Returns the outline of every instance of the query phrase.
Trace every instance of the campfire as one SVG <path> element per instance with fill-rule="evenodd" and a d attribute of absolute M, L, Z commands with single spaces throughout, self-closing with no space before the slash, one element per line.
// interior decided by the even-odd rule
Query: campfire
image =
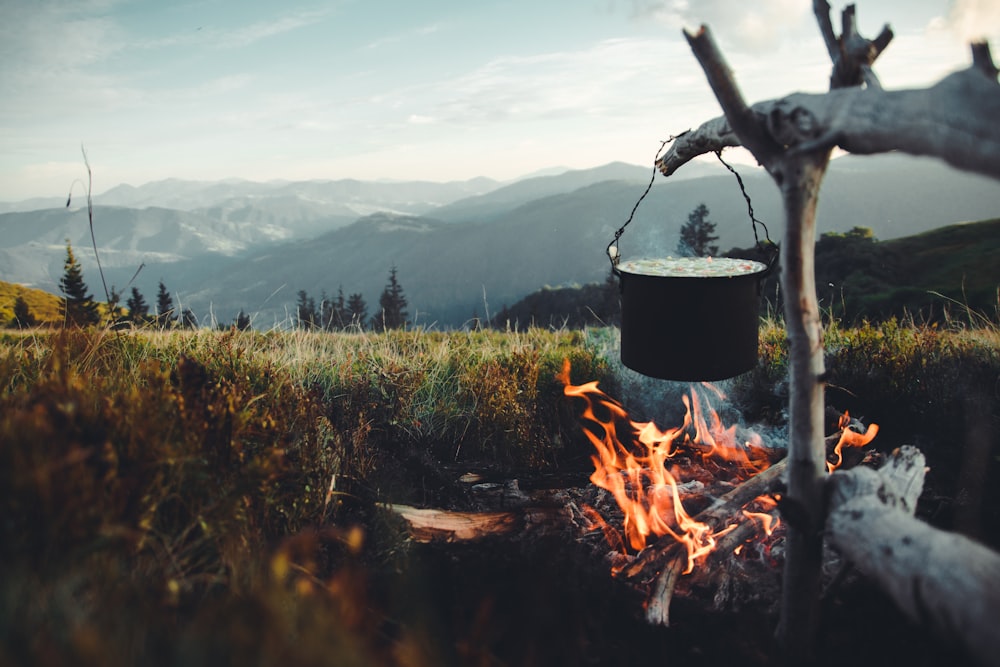
<path fill-rule="evenodd" d="M 505 534 L 516 540 L 532 532 L 572 529 L 581 540 L 593 536 L 602 542 L 612 575 L 643 594 L 648 622 L 669 625 L 669 605 L 676 589 L 688 596 L 707 597 L 715 607 L 738 606 L 749 597 L 778 598 L 760 581 L 770 577 L 776 590 L 784 552 L 785 524 L 781 518 L 785 446 L 768 444 L 760 434 L 738 425 L 725 425 L 716 407 L 727 401 L 725 394 L 711 383 L 692 384 L 681 400 L 685 413 L 677 426 L 663 428 L 655 423 L 633 420 L 620 402 L 603 392 L 596 381 L 572 384 L 568 359 L 557 377 L 566 397 L 578 404 L 583 434 L 594 447 L 589 488 L 524 490 L 516 479 L 490 483 L 469 472 L 460 477 L 479 501 L 474 509 L 442 510 L 395 505 L 391 508 L 406 520 L 414 540 L 455 542 Z M 862 449 L 878 432 L 876 424 L 865 427 L 845 413 L 840 416 L 837 431 L 826 439 L 829 470 L 858 463 L 869 454 Z"/>
<path fill-rule="evenodd" d="M 758 521 L 768 536 L 781 522 L 773 513 L 777 505 L 773 496 L 762 494 L 746 503 L 763 509 L 757 512 L 744 508 L 734 523 L 716 527 L 693 517 L 683 504 L 701 505 L 722 489 L 729 490 L 772 465 L 774 454 L 765 447 L 760 436 L 752 432 L 737 434 L 737 426 L 725 427 L 709 398 L 725 399 L 721 391 L 711 384 L 692 385 L 690 393 L 682 397 L 685 413 L 682 425 L 664 430 L 652 422 L 634 422 L 620 403 L 599 389 L 595 381 L 576 386 L 569 381 L 570 364 L 567 360 L 559 376 L 566 396 L 583 399 L 584 432 L 597 451 L 592 457 L 595 469 L 589 480 L 613 495 L 624 516 L 622 531 L 624 539 L 607 529 L 612 545 L 624 549 L 625 545 L 640 553 L 653 538 L 668 537 L 684 548 L 686 562 L 683 574 L 692 573 L 697 562 L 717 548 L 721 537 L 733 531 L 740 521 Z"/>
<path fill-rule="evenodd" d="M 711 383 L 692 384 L 682 399 L 685 411 L 680 425 L 665 429 L 652 422 L 634 421 L 622 404 L 599 389 L 595 381 L 575 386 L 570 379 L 570 363 L 566 361 L 559 376 L 566 396 L 581 402 L 583 431 L 594 447 L 592 483 L 611 494 L 623 518 L 618 529 L 599 512 L 589 507 L 585 515 L 602 531 L 613 550 L 611 573 L 646 591 L 646 618 L 653 623 L 669 625 L 669 605 L 682 575 L 692 575 L 691 587 L 703 582 L 716 589 L 715 604 L 726 605 L 727 592 L 761 578 L 761 568 L 775 575 L 783 559 L 784 526 L 780 518 L 782 475 L 786 467 L 784 446 L 769 447 L 758 433 L 733 425 L 725 426 L 712 402 L 726 401 L 724 393 Z M 839 417 L 837 432 L 826 439 L 829 472 L 845 463 L 845 451 L 857 452 L 850 463 L 857 464 L 867 455 L 861 448 L 870 443 L 879 431 L 877 425 L 862 426 L 846 412 Z"/>

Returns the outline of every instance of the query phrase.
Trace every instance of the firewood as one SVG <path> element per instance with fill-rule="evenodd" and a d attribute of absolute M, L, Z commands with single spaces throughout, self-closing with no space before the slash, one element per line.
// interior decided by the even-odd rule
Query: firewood
<path fill-rule="evenodd" d="M 407 522 L 411 538 L 418 542 L 426 543 L 434 541 L 456 542 L 474 540 L 490 536 L 503 535 L 533 527 L 552 525 L 565 525 L 572 520 L 569 508 L 550 506 L 525 506 L 508 511 L 486 512 L 456 511 L 415 507 L 399 504 L 382 506 L 392 511 Z"/>
<path fill-rule="evenodd" d="M 913 447 L 903 447 L 878 471 L 862 467 L 830 475 L 831 505 L 826 527 L 827 542 L 848 560 L 860 572 L 878 585 L 911 620 L 928 628 L 947 641 L 954 641 L 965 647 L 971 656 L 983 665 L 1000 665 L 1000 634 L 996 629 L 996 619 L 1000 617 L 1000 555 L 964 536 L 936 529 L 915 518 L 913 513 L 922 488 L 925 469 L 923 455 Z"/>

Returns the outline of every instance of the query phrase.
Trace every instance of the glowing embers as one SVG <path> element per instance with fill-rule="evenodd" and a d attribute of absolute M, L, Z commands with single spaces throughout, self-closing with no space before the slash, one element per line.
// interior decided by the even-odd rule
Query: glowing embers
<path fill-rule="evenodd" d="M 684 396 L 685 415 L 681 426 L 664 430 L 653 423 L 632 421 L 621 404 L 598 389 L 596 381 L 574 386 L 570 381 L 570 367 L 567 360 L 559 376 L 566 396 L 583 400 L 584 433 L 596 449 L 592 458 L 595 469 L 590 479 L 596 485 L 610 492 L 624 515 L 623 526 L 624 540 L 602 519 L 596 521 L 614 546 L 627 546 L 636 551 L 644 549 L 651 538 L 668 535 L 685 548 L 687 555 L 686 573 L 691 573 L 697 560 L 715 549 L 720 538 L 734 529 L 740 521 L 760 521 L 768 534 L 777 525 L 775 517 L 757 507 L 722 527 L 716 527 L 692 517 L 682 504 L 682 498 L 703 504 L 711 497 L 702 492 L 709 483 L 724 483 L 731 488 L 770 466 L 769 453 L 756 433 L 740 434 L 735 426 L 726 427 L 708 401 L 712 397 L 723 401 L 724 395 L 711 385 L 692 386 L 689 394 Z M 762 502 L 775 506 L 766 495 Z"/>

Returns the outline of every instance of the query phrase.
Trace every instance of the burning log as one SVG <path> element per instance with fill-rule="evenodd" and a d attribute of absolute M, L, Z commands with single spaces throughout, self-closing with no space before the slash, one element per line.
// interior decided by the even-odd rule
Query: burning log
<path fill-rule="evenodd" d="M 571 510 L 567 507 L 545 506 L 527 506 L 506 511 L 474 512 L 412 507 L 407 505 L 385 506 L 406 521 L 411 538 L 417 542 L 426 543 L 438 541 L 455 542 L 475 540 L 490 536 L 504 535 L 532 528 L 555 525 L 568 525 L 572 520 Z"/>
<path fill-rule="evenodd" d="M 773 492 L 780 483 L 780 478 L 787 470 L 787 459 L 783 459 L 774 465 L 749 479 L 715 501 L 712 505 L 693 517 L 694 521 L 712 526 L 717 533 L 728 525 L 733 527 L 715 546 L 715 553 L 730 554 L 735 547 L 753 536 L 758 531 L 753 521 L 746 521 L 736 524 L 732 523 L 748 503 L 759 496 Z M 657 572 L 646 607 L 646 619 L 650 624 L 669 626 L 669 608 L 679 577 L 688 565 L 687 554 L 676 541 L 664 538 L 641 552 L 637 558 L 620 573 L 627 580 L 638 582 L 649 578 L 649 572 Z M 725 539 L 735 533 L 739 533 L 735 541 Z"/>
<path fill-rule="evenodd" d="M 740 516 L 754 499 L 774 493 L 784 487 L 789 460 L 785 458 L 739 485 L 693 517 L 694 521 L 709 525 L 720 536 L 709 559 L 716 566 L 729 557 L 738 546 L 751 540 L 763 530 L 761 523 Z M 651 572 L 656 573 L 646 609 L 646 620 L 652 624 L 668 626 L 670 602 L 681 573 L 687 565 L 686 559 L 681 558 L 677 543 L 672 540 L 664 538 L 641 552 L 621 573 L 625 579 L 635 582 L 649 581 Z M 840 420 L 841 431 L 824 438 L 828 459 L 835 459 L 835 463 L 827 464 L 833 468 L 838 467 L 843 460 L 845 447 L 860 448 L 869 443 L 878 431 L 877 425 L 865 426 L 845 413 Z M 773 514 L 763 514 L 772 521 L 777 521 Z"/>
<path fill-rule="evenodd" d="M 900 610 L 914 622 L 929 628 L 943 638 L 963 645 L 974 659 L 985 665 L 1000 665 L 1000 637 L 995 620 L 1000 617 L 1000 555 L 963 536 L 935 529 L 912 516 L 922 488 L 925 467 L 924 456 L 913 447 L 904 447 L 895 452 L 886 465 L 877 471 L 862 467 L 835 473 L 830 477 L 831 500 L 826 532 L 828 543 L 891 597 Z"/>

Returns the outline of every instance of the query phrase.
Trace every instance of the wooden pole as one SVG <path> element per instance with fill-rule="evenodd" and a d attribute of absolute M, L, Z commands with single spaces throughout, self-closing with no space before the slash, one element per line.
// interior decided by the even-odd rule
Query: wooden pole
<path fill-rule="evenodd" d="M 784 503 L 796 505 L 798 521 L 787 521 L 786 550 L 781 613 L 777 635 L 788 657 L 798 663 L 809 659 L 818 628 L 820 583 L 822 559 L 822 529 L 824 522 L 823 487 L 826 470 L 824 438 L 824 368 L 821 320 L 815 286 L 814 256 L 816 210 L 819 189 L 829 158 L 829 150 L 781 160 L 779 167 L 772 173 L 781 186 L 786 218 L 786 235 L 782 245 L 782 286 L 785 296 L 785 321 L 790 344 L 789 453 L 788 491 Z"/>

